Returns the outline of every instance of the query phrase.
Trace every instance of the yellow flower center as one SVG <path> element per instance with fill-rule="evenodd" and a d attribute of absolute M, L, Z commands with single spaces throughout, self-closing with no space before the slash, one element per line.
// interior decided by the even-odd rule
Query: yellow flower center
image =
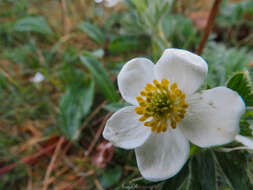
<path fill-rule="evenodd" d="M 137 96 L 136 99 L 139 104 L 135 109 L 137 114 L 141 115 L 139 121 L 144 122 L 144 126 L 151 127 L 152 131 L 158 133 L 162 132 L 166 132 L 168 128 L 168 121 L 170 121 L 171 128 L 175 129 L 177 123 L 184 118 L 185 113 L 188 106 L 185 101 L 185 94 L 178 88 L 176 83 L 171 84 L 169 89 L 169 81 L 163 78 L 160 84 L 157 80 L 153 80 L 153 84 L 149 83 L 146 85 L 144 90 L 141 90 L 140 95 L 142 96 Z"/>

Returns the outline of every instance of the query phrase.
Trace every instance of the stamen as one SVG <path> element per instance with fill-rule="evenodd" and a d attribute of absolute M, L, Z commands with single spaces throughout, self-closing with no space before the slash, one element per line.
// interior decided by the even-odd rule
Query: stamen
<path fill-rule="evenodd" d="M 171 84 L 169 89 L 169 81 L 166 79 L 162 79 L 160 83 L 158 80 L 153 80 L 153 84 L 149 83 L 145 86 L 144 90 L 140 90 L 140 96 L 137 96 L 136 99 L 139 105 L 135 109 L 136 113 L 142 116 L 138 119 L 142 122 L 144 122 L 144 126 L 150 127 L 152 131 L 158 133 L 162 132 L 166 132 L 168 128 L 168 121 L 170 121 L 171 128 L 175 129 L 177 123 L 183 119 L 185 114 L 188 107 L 188 104 L 185 103 L 185 94 L 178 88 L 177 83 Z M 145 120 L 149 119 L 149 121 Z"/>
<path fill-rule="evenodd" d="M 176 127 L 176 121 L 172 120 L 171 122 L 171 126 L 174 130 Z"/>
<path fill-rule="evenodd" d="M 143 90 L 140 92 L 141 96 L 146 96 L 148 94 Z"/>

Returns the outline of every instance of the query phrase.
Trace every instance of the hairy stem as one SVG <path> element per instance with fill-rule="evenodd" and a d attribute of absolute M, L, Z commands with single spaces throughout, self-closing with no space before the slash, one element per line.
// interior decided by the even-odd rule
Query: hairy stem
<path fill-rule="evenodd" d="M 209 16 L 207 24 L 205 28 L 203 36 L 199 47 L 196 53 L 200 55 L 201 55 L 203 50 L 205 46 L 209 35 L 213 27 L 215 19 L 218 13 L 220 5 L 221 5 L 222 1 L 223 0 L 215 0 L 215 1 L 212 8 L 210 13 Z"/>

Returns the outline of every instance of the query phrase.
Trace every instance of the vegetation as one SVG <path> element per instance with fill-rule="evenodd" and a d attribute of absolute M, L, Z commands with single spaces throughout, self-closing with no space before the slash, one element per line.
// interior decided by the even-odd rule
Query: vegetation
<path fill-rule="evenodd" d="M 205 150 L 192 146 L 192 156 L 178 175 L 161 183 L 152 183 L 142 178 L 137 168 L 134 152 L 113 147 L 111 143 L 104 140 L 101 134 L 106 121 L 112 113 L 128 104 L 122 100 L 117 88 L 116 77 L 123 64 L 131 58 L 144 56 L 156 62 L 164 49 L 171 47 L 186 49 L 194 52 L 198 50 L 212 5 L 213 1 L 195 0 L 125 0 L 110 8 L 91 0 L 61 0 L 57 1 L 45 0 L 2 0 L 0 4 L 0 144 L 0 189 L 16 190 L 21 189 L 52 189 L 57 190 L 100 189 L 138 189 L 138 187 L 164 189 L 208 189 L 226 190 L 233 189 L 248 190 L 253 189 L 253 155 L 251 151 L 243 150 L 224 152 L 219 147 Z M 249 0 L 223 0 L 213 29 L 205 46 L 202 56 L 208 61 L 209 73 L 203 89 L 224 85 L 238 92 L 246 102 L 247 110 L 240 122 L 241 134 L 252 138 L 253 102 L 252 84 L 253 70 L 253 2 Z M 234 142 L 222 147 L 228 150 L 241 144 Z M 39 73 L 43 76 L 40 80 L 33 78 Z"/>

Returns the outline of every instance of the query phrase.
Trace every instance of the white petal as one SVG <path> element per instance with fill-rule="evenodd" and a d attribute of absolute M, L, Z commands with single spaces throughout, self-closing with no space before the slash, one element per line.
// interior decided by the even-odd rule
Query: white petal
<path fill-rule="evenodd" d="M 193 143 L 201 147 L 206 147 L 225 144 L 233 141 L 235 137 L 239 131 L 239 123 L 241 115 L 245 112 L 245 105 L 241 97 L 234 91 L 225 87 L 218 87 L 212 89 L 203 91 L 194 95 L 186 100 L 188 102 L 189 106 L 187 110 L 185 118 L 179 123 L 181 129 L 185 136 Z"/>
<path fill-rule="evenodd" d="M 189 150 L 189 143 L 183 135 L 179 129 L 170 129 L 164 133 L 153 133 L 145 143 L 141 146 L 135 149 L 136 156 L 138 167 L 143 177 L 148 180 L 153 181 L 159 181 L 167 179 L 177 174 L 186 162 L 188 158 Z"/>
<path fill-rule="evenodd" d="M 121 109 L 112 115 L 110 119 L 106 122 L 105 128 L 103 132 L 103 137 L 114 144 L 115 146 L 120 147 L 126 149 L 132 149 L 142 145 L 149 136 L 150 136 L 151 132 L 150 128 L 146 127 L 143 123 L 138 120 L 140 117 L 135 112 L 135 108 L 134 106 L 130 106 Z"/>
<path fill-rule="evenodd" d="M 139 96 L 140 91 L 145 87 L 147 83 L 151 82 L 154 78 L 153 72 L 154 64 L 149 60 L 145 58 L 135 58 L 126 63 L 121 70 L 118 76 L 118 86 L 121 94 L 124 99 L 129 103 L 134 104 L 132 105 L 137 105 L 136 96 Z"/>
<path fill-rule="evenodd" d="M 38 71 L 35 75 L 30 81 L 34 83 L 39 83 L 43 81 L 45 79 L 44 75 L 39 72 Z"/>
<path fill-rule="evenodd" d="M 194 92 L 201 86 L 207 75 L 208 68 L 207 64 L 204 59 L 197 55 L 188 51 L 179 49 L 175 49 L 166 49 L 163 53 L 161 57 L 158 61 L 155 67 L 155 76 L 160 80 L 166 78 L 171 84 L 175 82 L 177 83 L 179 88 L 186 94 L 190 94 Z"/>
<path fill-rule="evenodd" d="M 236 135 L 235 140 L 250 148 L 251 149 L 253 149 L 253 138 L 251 138 L 239 135 Z"/>
<path fill-rule="evenodd" d="M 105 6 L 108 7 L 112 7 L 116 5 L 116 4 L 120 2 L 120 0 L 105 0 Z"/>

